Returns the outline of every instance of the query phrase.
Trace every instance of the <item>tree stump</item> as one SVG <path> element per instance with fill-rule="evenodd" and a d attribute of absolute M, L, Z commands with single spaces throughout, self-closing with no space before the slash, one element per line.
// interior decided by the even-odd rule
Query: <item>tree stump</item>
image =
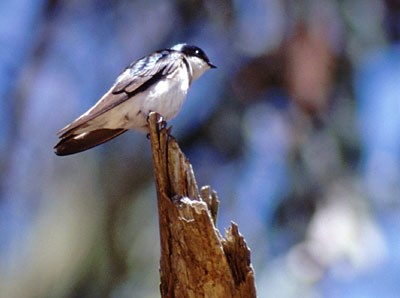
<path fill-rule="evenodd" d="M 163 127 L 159 123 L 160 116 L 156 113 L 150 113 L 149 118 L 149 127 L 153 161 L 156 183 L 158 206 L 161 250 L 160 271 L 160 290 L 162 298 L 219 297 L 256 297 L 254 274 L 250 260 L 250 252 L 243 237 L 239 234 L 237 225 L 232 223 L 226 232 L 224 239 L 216 228 L 217 213 L 219 203 L 216 192 L 206 185 L 199 192 L 191 164 L 180 149 L 178 143 L 170 134 L 170 128 Z"/>

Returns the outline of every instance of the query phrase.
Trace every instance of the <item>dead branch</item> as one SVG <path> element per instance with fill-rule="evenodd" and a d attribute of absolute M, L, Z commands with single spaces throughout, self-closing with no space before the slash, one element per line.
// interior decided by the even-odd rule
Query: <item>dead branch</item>
<path fill-rule="evenodd" d="M 191 164 L 180 149 L 175 139 L 169 135 L 170 129 L 159 126 L 160 115 L 152 112 L 149 117 L 149 126 L 158 202 L 160 238 L 161 246 L 160 275 L 161 280 L 160 289 L 162 298 L 197 297 L 256 297 L 256 293 L 253 270 L 250 261 L 250 252 L 243 237 L 239 234 L 237 225 L 233 223 L 226 232 L 224 239 L 215 226 L 219 202 L 215 191 L 212 191 L 210 187 L 203 187 L 199 192 Z"/>

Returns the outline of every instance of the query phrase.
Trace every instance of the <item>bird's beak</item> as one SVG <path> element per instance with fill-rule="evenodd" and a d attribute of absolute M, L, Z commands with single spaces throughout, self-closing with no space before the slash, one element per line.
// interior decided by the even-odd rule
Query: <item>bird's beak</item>
<path fill-rule="evenodd" d="M 210 62 L 208 62 L 208 66 L 211 68 L 217 68 L 217 66 L 216 66 Z"/>

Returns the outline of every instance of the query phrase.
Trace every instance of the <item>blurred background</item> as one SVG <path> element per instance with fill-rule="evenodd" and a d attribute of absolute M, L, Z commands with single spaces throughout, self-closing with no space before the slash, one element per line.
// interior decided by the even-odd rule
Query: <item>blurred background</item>
<path fill-rule="evenodd" d="M 104 145 L 77 155 L 58 157 L 53 152 L 57 131 L 89 108 L 111 86 L 118 75 L 130 62 L 155 51 L 184 41 L 202 47 L 218 69 L 210 71 L 193 84 L 181 114 L 172 121 L 173 133 L 193 165 L 199 185 L 209 184 L 218 192 L 221 203 L 218 226 L 222 232 L 234 220 L 251 248 L 259 297 L 400 297 L 400 82 L 400 2 L 393 0 L 307 0 L 204 0 L 116 0 L 1 0 L 0 9 L 0 297 L 159 297 L 159 254 L 157 210 L 149 142 L 143 134 L 129 132 Z"/>

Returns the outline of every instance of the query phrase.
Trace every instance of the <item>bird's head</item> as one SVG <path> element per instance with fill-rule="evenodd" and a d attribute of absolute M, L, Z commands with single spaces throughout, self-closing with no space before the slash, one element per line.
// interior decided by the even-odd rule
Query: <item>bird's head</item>
<path fill-rule="evenodd" d="M 212 64 L 207 56 L 204 51 L 200 48 L 196 46 L 184 44 L 178 44 L 170 49 L 178 51 L 184 54 L 189 62 L 192 69 L 193 76 L 193 80 L 195 80 L 201 76 L 207 70 L 212 68 L 216 68 L 216 66 Z"/>

